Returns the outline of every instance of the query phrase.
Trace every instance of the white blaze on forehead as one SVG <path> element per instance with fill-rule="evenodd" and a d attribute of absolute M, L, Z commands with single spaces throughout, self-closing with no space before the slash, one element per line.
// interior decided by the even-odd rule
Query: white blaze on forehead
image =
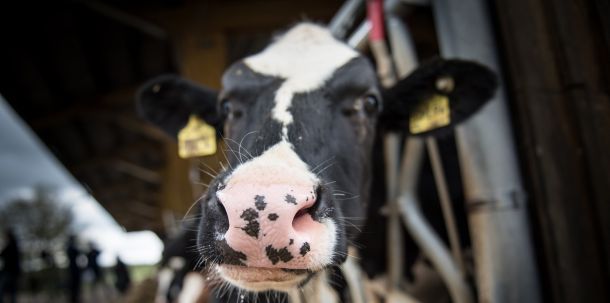
<path fill-rule="evenodd" d="M 293 122 L 293 118 L 289 110 L 293 97 L 297 93 L 302 93 L 314 90 L 321 87 L 336 70 L 353 58 L 358 56 L 357 52 L 343 43 L 335 39 L 326 28 L 310 23 L 304 23 L 294 27 L 278 40 L 272 44 L 259 54 L 247 58 L 243 61 L 253 70 L 262 74 L 286 79 L 275 94 L 275 105 L 272 111 L 272 117 L 282 124 L 283 138 L 287 140 L 287 126 Z"/>

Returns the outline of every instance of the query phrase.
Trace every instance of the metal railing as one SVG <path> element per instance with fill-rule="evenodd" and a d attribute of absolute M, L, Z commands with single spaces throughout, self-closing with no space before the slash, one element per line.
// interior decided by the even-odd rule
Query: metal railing
<path fill-rule="evenodd" d="M 525 201 L 517 169 L 516 158 L 505 107 L 506 100 L 501 89 L 497 98 L 471 121 L 458 130 L 457 140 L 463 177 L 469 206 L 484 201 L 489 207 L 469 211 L 470 233 L 473 241 L 478 302 L 540 302 L 539 293 L 526 213 L 524 205 Z M 389 245 L 388 292 L 400 287 L 403 271 L 402 233 L 400 227 L 400 219 L 415 241 L 432 263 L 444 281 L 454 302 L 475 302 L 471 287 L 466 281 L 466 273 L 453 210 L 437 145 L 435 139 L 408 138 L 402 153 L 399 134 L 388 134 L 384 140 L 389 209 L 388 230 Z M 431 5 L 434 10 L 442 56 L 478 59 L 494 69 L 499 71 L 489 23 L 482 0 L 455 1 L 440 0 L 387 0 L 384 4 L 389 43 L 392 50 L 392 60 L 398 78 L 405 77 L 417 64 L 417 56 L 407 25 L 401 21 L 399 13 L 401 5 Z M 430 225 L 419 208 L 416 190 L 425 147 L 429 153 L 451 249 L 449 249 Z M 367 37 L 372 25 L 366 19 L 357 26 L 353 26 L 365 5 L 365 0 L 351 0 L 346 2 L 329 25 L 335 36 L 346 41 L 349 45 L 362 50 L 368 46 Z M 475 43 L 463 40 L 460 35 L 472 36 L 482 40 Z M 520 249 L 508 249 L 509 241 Z M 494 254 L 505 258 L 500 261 Z M 348 34 L 350 28 L 354 28 L 352 34 Z"/>

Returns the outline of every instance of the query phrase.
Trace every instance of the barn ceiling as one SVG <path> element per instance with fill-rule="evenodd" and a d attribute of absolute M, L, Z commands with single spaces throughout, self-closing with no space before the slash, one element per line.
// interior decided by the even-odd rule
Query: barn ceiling
<path fill-rule="evenodd" d="M 127 230 L 147 228 L 160 231 L 159 199 L 165 158 L 163 145 L 167 138 L 135 116 L 133 95 L 136 88 L 142 81 L 156 75 L 175 71 L 169 43 L 161 31 L 151 33 L 141 30 L 121 17 L 75 1 L 53 1 L 51 4 L 12 6 L 2 5 L 2 46 L 0 50 L 0 92 L 10 104 L 68 169 Z"/>

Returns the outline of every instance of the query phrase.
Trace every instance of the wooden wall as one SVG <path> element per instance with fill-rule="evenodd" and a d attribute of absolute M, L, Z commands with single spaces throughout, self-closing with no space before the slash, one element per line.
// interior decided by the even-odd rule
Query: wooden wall
<path fill-rule="evenodd" d="M 523 170 L 532 206 L 532 218 L 538 250 L 538 258 L 546 301 L 561 302 L 610 302 L 609 256 L 610 248 L 610 61 L 610 40 L 609 3 L 604 1 L 544 0 L 499 0 L 492 8 L 498 26 L 500 47 L 503 53 L 514 114 L 517 138 L 524 165 Z"/>

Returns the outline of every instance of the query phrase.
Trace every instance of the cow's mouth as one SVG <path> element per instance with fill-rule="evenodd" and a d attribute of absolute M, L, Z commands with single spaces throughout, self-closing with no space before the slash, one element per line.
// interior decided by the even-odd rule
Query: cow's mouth
<path fill-rule="evenodd" d="M 312 272 L 308 270 L 301 270 L 274 268 L 266 268 L 248 267 L 222 264 L 217 266 L 217 272 L 226 281 L 240 288 L 253 291 L 259 291 L 272 289 L 279 290 L 284 290 L 292 288 L 307 280 Z"/>

